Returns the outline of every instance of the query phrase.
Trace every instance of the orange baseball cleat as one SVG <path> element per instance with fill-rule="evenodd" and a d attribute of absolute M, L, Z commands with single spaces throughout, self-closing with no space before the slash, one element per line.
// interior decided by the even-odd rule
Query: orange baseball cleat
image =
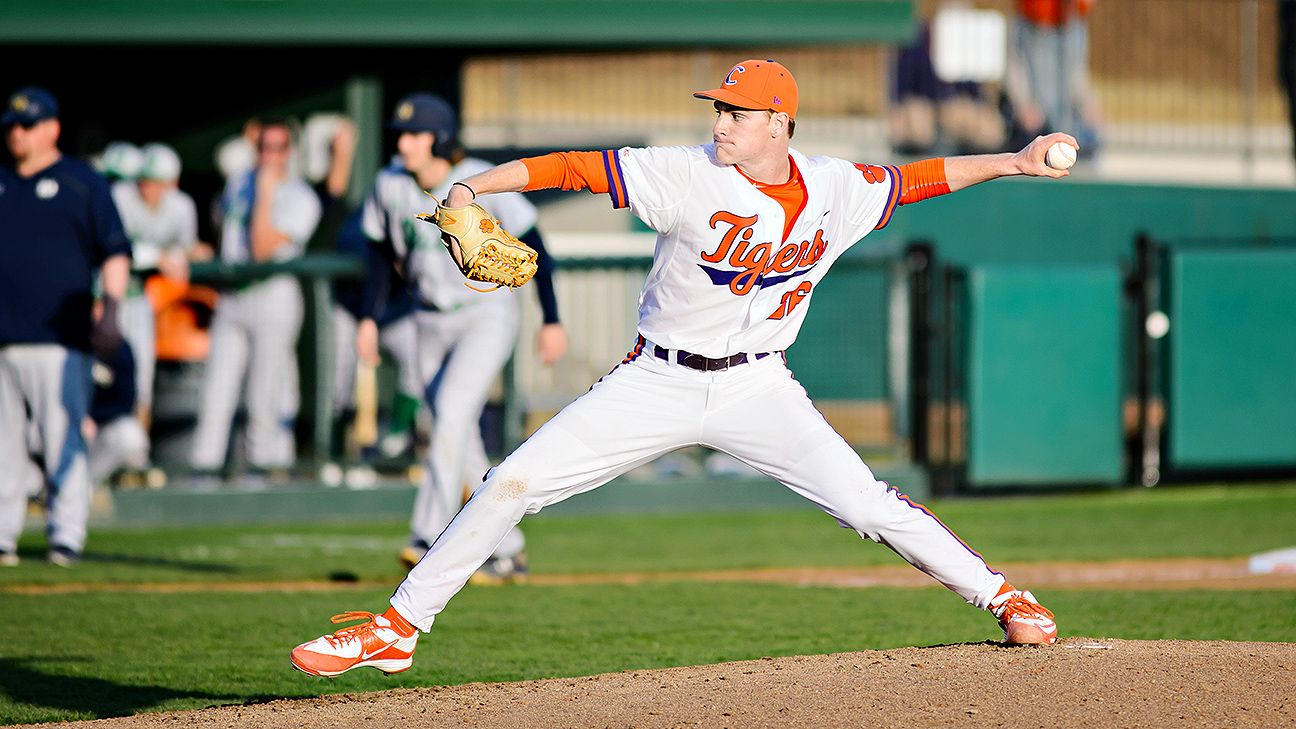
<path fill-rule="evenodd" d="M 1057 638 L 1057 627 L 1052 613 L 1037 602 L 1034 596 L 1028 591 L 1020 591 L 1006 582 L 996 597 L 991 600 L 989 609 L 998 620 L 1003 630 L 1006 643 L 1016 645 L 1044 645 L 1056 643 Z"/>
<path fill-rule="evenodd" d="M 370 666 L 388 674 L 404 671 L 412 666 L 412 655 L 418 639 L 418 630 L 392 609 L 381 615 L 360 611 L 335 615 L 331 619 L 334 624 L 364 619 L 366 623 L 348 627 L 299 645 L 291 652 L 291 663 L 297 669 L 312 676 L 333 677 L 355 668 Z"/>

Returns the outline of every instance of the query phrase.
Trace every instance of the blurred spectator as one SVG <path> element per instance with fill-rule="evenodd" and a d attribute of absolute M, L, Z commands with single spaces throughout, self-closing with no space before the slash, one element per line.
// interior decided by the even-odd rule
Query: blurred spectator
<path fill-rule="evenodd" d="M 129 181 L 135 180 L 143 164 L 143 155 L 140 149 L 130 142 L 120 141 L 113 141 L 106 145 L 103 151 L 93 159 L 93 163 L 96 169 L 112 183 L 124 180 Z"/>
<path fill-rule="evenodd" d="M 417 331 L 414 319 L 415 299 L 412 288 L 393 270 L 385 279 L 393 282 L 379 294 L 381 314 L 377 318 L 380 347 L 394 358 L 399 371 L 387 431 L 377 443 L 379 455 L 389 459 L 401 458 L 409 454 L 415 442 L 415 423 L 422 401 L 422 387 L 417 360 Z M 346 433 L 354 424 L 356 413 L 356 381 L 358 361 L 355 349 L 357 326 L 362 317 L 364 283 L 339 280 L 334 287 L 333 329 L 334 347 L 333 407 L 334 427 L 332 457 L 334 462 L 345 455 Z M 364 261 L 366 270 L 376 265 L 391 266 L 389 259 L 371 256 L 371 243 L 361 227 L 363 208 L 354 211 L 347 219 L 336 239 L 336 251 L 355 256 Z M 325 483 L 338 483 L 342 475 L 340 465 L 326 464 Z"/>
<path fill-rule="evenodd" d="M 317 113 L 308 118 L 302 132 L 300 167 L 304 178 L 315 187 L 326 213 L 337 203 L 342 201 L 348 191 L 356 143 L 356 125 L 344 115 L 333 113 Z"/>
<path fill-rule="evenodd" d="M 260 120 L 254 117 L 245 121 L 240 133 L 221 142 L 217 147 L 215 153 L 215 160 L 217 168 L 226 182 L 253 170 L 257 163 L 257 142 L 260 131 Z"/>
<path fill-rule="evenodd" d="M 1287 103 L 1292 139 L 1292 154 L 1296 159 L 1296 0 L 1280 0 L 1278 8 L 1278 30 L 1279 34 L 1278 51 L 1279 72 Z"/>
<path fill-rule="evenodd" d="M 145 431 L 150 429 L 156 354 L 156 306 L 146 292 L 146 282 L 157 275 L 186 285 L 189 275 L 188 261 L 197 246 L 198 216 L 193 199 L 178 187 L 182 161 L 174 150 L 162 143 L 149 143 L 140 148 L 142 161 L 135 181 L 121 180 L 113 185 L 112 194 L 127 234 L 132 240 L 132 276 L 122 311 L 121 323 L 123 332 L 133 351 L 137 416 Z"/>
<path fill-rule="evenodd" d="M 1046 130 L 1058 130 L 1072 134 L 1080 144 L 1080 156 L 1090 156 L 1096 152 L 1099 142 L 1099 108 L 1090 84 L 1089 69 L 1089 33 L 1088 22 L 1095 0 L 1017 0 L 1005 80 L 1005 93 L 1012 130 L 1008 144 L 1011 149 L 1021 146 Z"/>
<path fill-rule="evenodd" d="M 931 22 L 924 20 L 920 24 L 915 41 L 897 50 L 892 79 L 890 129 L 892 146 L 897 154 L 915 156 L 934 154 L 981 154 L 1000 150 L 1005 140 L 1004 125 L 990 93 L 981 82 L 968 80 L 946 81 L 940 77 L 933 62 Z"/>
<path fill-rule="evenodd" d="M 148 433 L 136 417 L 137 401 L 135 362 L 129 340 L 106 360 L 96 359 L 92 367 L 94 389 L 89 416 L 84 420 L 83 432 L 89 444 L 89 466 L 92 484 L 105 484 L 113 474 L 124 468 L 137 475 L 148 471 L 150 444 Z M 149 479 L 162 475 L 159 470 L 149 474 Z M 152 485 L 161 485 L 161 481 L 151 480 Z"/>
<path fill-rule="evenodd" d="M 294 425 L 299 403 L 296 347 L 303 316 L 303 296 L 295 276 L 283 272 L 232 285 L 223 289 L 212 320 L 210 354 L 205 369 L 198 423 L 191 453 L 191 466 L 201 476 L 217 473 L 226 463 L 231 427 L 246 383 L 245 403 L 247 460 L 255 474 L 283 477 L 296 460 Z M 257 167 L 229 179 L 219 206 L 220 260 L 231 265 L 283 261 L 301 256 L 322 215 L 320 201 L 307 183 L 294 172 L 296 125 L 288 119 L 269 119 L 261 121 L 257 141 Z"/>
<path fill-rule="evenodd" d="M 118 310 L 129 280 L 131 244 L 122 226 L 106 180 L 88 164 L 62 154 L 57 144 L 61 130 L 57 100 L 45 89 L 27 87 L 10 96 L 0 120 L 13 163 L 0 166 L 0 272 L 0 565 L 17 563 L 16 542 L 22 530 L 31 489 L 21 480 L 18 465 L 29 460 L 28 435 L 33 429 L 43 447 L 43 480 L 49 485 L 46 512 L 50 562 L 65 566 L 77 563 L 85 544 L 91 492 L 86 446 L 81 427 L 91 403 L 91 353 L 108 358 L 122 345 Z M 94 303 L 96 272 L 102 297 L 97 308 Z"/>

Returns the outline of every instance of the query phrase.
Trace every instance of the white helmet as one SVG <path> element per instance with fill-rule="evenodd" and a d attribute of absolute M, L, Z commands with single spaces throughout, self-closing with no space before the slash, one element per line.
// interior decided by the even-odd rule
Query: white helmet
<path fill-rule="evenodd" d="M 173 182 L 179 179 L 181 171 L 181 161 L 177 153 L 170 147 L 161 143 L 151 143 L 143 146 L 140 150 L 143 156 L 143 161 L 138 178 L 167 182 Z"/>
<path fill-rule="evenodd" d="M 324 179 L 332 162 L 332 142 L 344 122 L 344 116 L 334 113 L 315 113 L 307 119 L 302 132 L 299 153 L 303 176 L 314 184 Z"/>
<path fill-rule="evenodd" d="M 234 135 L 224 140 L 217 146 L 214 157 L 217 167 L 224 178 L 228 179 L 251 170 L 256 166 L 257 152 L 251 143 L 241 135 Z"/>
<path fill-rule="evenodd" d="M 99 156 L 96 166 L 102 173 L 120 179 L 135 179 L 138 175 L 143 163 L 143 155 L 140 149 L 128 142 L 122 141 L 115 141 L 109 143 Z"/>

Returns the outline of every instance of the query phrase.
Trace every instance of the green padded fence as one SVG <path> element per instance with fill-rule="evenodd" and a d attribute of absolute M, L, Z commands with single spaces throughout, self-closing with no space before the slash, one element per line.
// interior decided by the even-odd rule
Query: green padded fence
<path fill-rule="evenodd" d="M 968 274 L 967 391 L 967 488 L 974 490 L 991 490 L 1004 486 L 1031 485 L 1118 484 L 1125 472 L 1121 425 L 1121 278 L 1115 266 L 1083 266 L 1005 265 L 972 268 Z"/>
<path fill-rule="evenodd" d="M 1195 468 L 1291 466 L 1296 463 L 1296 249 L 1235 251 L 1171 251 L 1167 267 L 1169 330 L 1166 368 L 1168 401 L 1167 446 L 1170 465 L 1180 468 Z"/>

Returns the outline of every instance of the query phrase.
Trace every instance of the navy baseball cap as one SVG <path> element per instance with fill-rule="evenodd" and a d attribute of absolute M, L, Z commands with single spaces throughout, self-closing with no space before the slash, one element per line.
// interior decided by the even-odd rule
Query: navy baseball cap
<path fill-rule="evenodd" d="M 8 100 L 4 113 L 0 120 L 0 126 L 8 126 L 16 124 L 30 125 L 46 119 L 58 117 L 58 105 L 54 96 L 44 89 L 37 87 L 25 87 L 13 93 Z"/>
<path fill-rule="evenodd" d="M 415 93 L 403 97 L 396 106 L 391 120 L 387 125 L 389 129 L 411 132 L 432 132 L 439 138 L 453 138 L 455 134 L 455 113 L 450 104 L 440 97 L 429 93 Z"/>

